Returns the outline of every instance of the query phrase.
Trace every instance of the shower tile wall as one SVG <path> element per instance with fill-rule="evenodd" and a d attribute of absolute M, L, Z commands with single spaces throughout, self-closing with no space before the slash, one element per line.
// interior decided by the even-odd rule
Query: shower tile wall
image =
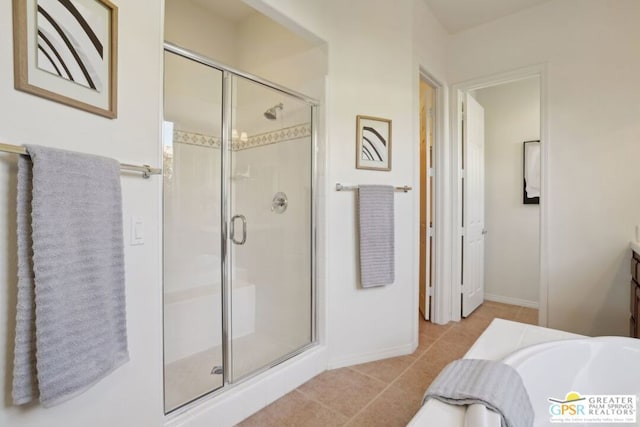
<path fill-rule="evenodd" d="M 170 263 L 170 268 L 165 269 L 165 293 L 188 291 L 192 292 L 211 281 L 213 276 L 220 278 L 220 246 L 211 243 L 220 240 L 220 150 L 191 144 L 173 143 L 173 158 L 171 170 L 165 173 L 165 235 L 173 244 L 165 247 L 165 257 Z"/>
<path fill-rule="evenodd" d="M 261 302 L 257 305 L 256 318 L 256 332 L 276 340 L 282 340 L 281 346 L 292 351 L 310 341 L 310 324 L 300 321 L 309 317 L 311 301 L 310 284 L 311 255 L 309 241 L 311 231 L 310 144 L 310 138 L 305 137 L 235 152 L 234 179 L 235 193 L 242 196 L 235 197 L 234 213 L 242 213 L 247 217 L 248 229 L 247 245 L 236 247 L 235 256 L 236 276 L 256 285 L 256 298 Z M 279 214 L 272 211 L 272 196 L 278 192 L 284 192 L 288 198 L 288 209 L 283 213 Z M 262 329 L 265 324 L 268 328 Z"/>

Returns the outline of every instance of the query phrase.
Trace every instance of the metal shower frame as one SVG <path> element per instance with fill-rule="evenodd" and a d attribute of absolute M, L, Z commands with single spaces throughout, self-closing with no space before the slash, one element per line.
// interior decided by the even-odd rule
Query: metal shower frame
<path fill-rule="evenodd" d="M 169 42 L 164 42 L 164 51 L 172 53 L 222 72 L 222 100 L 223 110 L 221 156 L 222 197 L 221 216 L 222 305 L 223 386 L 204 394 L 170 411 L 165 411 L 165 415 L 178 415 L 198 404 L 204 398 L 212 398 L 316 346 L 318 337 L 317 329 L 318 317 L 317 270 L 316 258 L 317 242 L 317 174 L 318 108 L 319 102 L 315 99 L 259 77 L 233 68 Z M 311 252 L 311 342 L 302 347 L 275 360 L 267 365 L 240 378 L 231 383 L 232 362 L 231 303 L 230 280 L 231 276 L 230 243 L 228 232 L 230 189 L 230 181 L 224 179 L 228 173 L 231 161 L 229 148 L 232 140 L 232 115 L 223 113 L 231 111 L 232 78 L 234 75 L 278 91 L 304 102 L 311 107 Z M 164 339 L 164 323 L 163 325 L 163 341 Z"/>

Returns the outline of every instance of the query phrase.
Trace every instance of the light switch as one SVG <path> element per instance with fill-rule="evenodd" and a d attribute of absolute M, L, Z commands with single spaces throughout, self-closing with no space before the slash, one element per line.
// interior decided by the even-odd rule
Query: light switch
<path fill-rule="evenodd" d="M 144 223 L 142 217 L 135 217 L 135 216 L 131 218 L 131 240 L 130 245 L 140 245 L 144 244 Z"/>

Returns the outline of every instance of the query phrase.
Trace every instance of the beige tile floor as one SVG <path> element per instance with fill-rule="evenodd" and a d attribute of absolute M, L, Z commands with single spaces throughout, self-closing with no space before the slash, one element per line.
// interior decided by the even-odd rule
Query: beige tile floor
<path fill-rule="evenodd" d="M 526 323 L 537 324 L 538 311 L 533 309 L 487 301 L 469 317 L 456 324 L 438 325 L 421 320 L 419 346 L 413 354 L 324 372 L 239 424 L 243 427 L 255 426 L 264 427 L 344 426 L 389 427 L 406 425 L 420 407 L 422 396 L 429 385 L 446 364 L 462 356 L 494 318 L 502 318 Z"/>

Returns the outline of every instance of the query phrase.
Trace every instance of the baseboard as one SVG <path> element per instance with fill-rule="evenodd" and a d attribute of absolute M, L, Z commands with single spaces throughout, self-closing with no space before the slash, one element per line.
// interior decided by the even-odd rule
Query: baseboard
<path fill-rule="evenodd" d="M 484 299 L 490 301 L 503 303 L 508 304 L 521 306 L 535 309 L 539 309 L 539 303 L 537 302 L 516 298 L 484 293 Z"/>
<path fill-rule="evenodd" d="M 328 364 L 329 369 L 335 369 L 379 360 L 388 358 L 401 356 L 410 354 L 415 351 L 416 345 L 414 344 L 407 344 L 400 346 L 392 347 L 369 353 L 348 356 L 346 357 L 334 360 L 330 360 Z"/>

